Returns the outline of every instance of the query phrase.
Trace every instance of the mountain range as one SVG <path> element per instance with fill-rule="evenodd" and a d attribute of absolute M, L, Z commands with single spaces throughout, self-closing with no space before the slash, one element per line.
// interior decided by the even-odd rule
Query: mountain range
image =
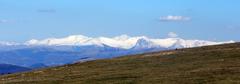
<path fill-rule="evenodd" d="M 39 40 L 33 39 L 24 43 L 26 45 L 48 45 L 53 46 L 51 45 L 58 46 L 66 45 L 75 46 L 84 46 L 89 45 L 104 46 L 104 45 L 116 48 L 129 49 L 137 46 L 135 45 L 143 42 L 147 42 L 148 45 L 143 45 L 146 47 L 153 47 L 160 46 L 158 47 L 168 48 L 173 46 L 174 45 L 178 45 L 185 48 L 188 47 L 193 47 L 209 45 L 213 45 L 225 43 L 233 43 L 234 41 L 221 42 L 217 42 L 200 40 L 186 40 L 179 38 L 171 38 L 159 39 L 155 39 L 149 38 L 145 36 L 141 36 L 131 37 L 127 35 L 123 35 L 114 37 L 113 38 L 105 37 L 100 37 L 94 38 L 81 35 L 74 35 L 64 38 L 49 38 L 41 40 Z"/>
<path fill-rule="evenodd" d="M 123 35 L 111 38 L 107 37 L 100 37 L 94 38 L 81 35 L 73 35 L 63 38 L 49 38 L 41 40 L 34 39 L 27 41 L 23 43 L 7 42 L 0 42 L 0 63 L 5 64 L 11 64 L 20 66 L 29 67 L 40 64 L 46 66 L 55 66 L 74 63 L 77 62 L 92 60 L 110 58 L 126 55 L 137 54 L 141 53 L 158 51 L 165 50 L 180 48 L 186 48 L 204 46 L 210 45 L 214 45 L 228 43 L 234 43 L 234 41 L 218 42 L 209 41 L 201 40 L 187 40 L 180 38 L 175 38 L 155 39 L 144 36 L 131 37 L 126 35 Z"/>

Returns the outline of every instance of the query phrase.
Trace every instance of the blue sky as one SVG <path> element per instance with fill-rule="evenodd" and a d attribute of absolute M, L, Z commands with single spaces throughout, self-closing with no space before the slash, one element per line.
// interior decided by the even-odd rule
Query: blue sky
<path fill-rule="evenodd" d="M 31 39 L 42 39 L 52 37 L 66 37 L 64 36 L 79 34 L 93 37 L 104 36 L 112 37 L 124 34 L 135 36 L 143 35 L 155 38 L 165 38 L 169 32 L 173 32 L 177 33 L 179 37 L 189 39 L 198 39 L 216 41 L 220 41 L 231 40 L 240 41 L 240 4 L 240 0 L 169 0 L 83 0 L 14 0 L 0 0 L 0 41 L 13 41 L 22 42 Z"/>

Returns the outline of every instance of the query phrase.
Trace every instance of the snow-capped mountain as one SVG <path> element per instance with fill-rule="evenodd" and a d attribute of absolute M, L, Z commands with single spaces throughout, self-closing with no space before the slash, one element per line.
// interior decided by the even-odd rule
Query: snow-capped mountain
<path fill-rule="evenodd" d="M 113 38 L 101 37 L 96 38 L 88 37 L 81 35 L 72 35 L 74 36 L 69 36 L 65 38 L 58 38 L 60 39 L 54 38 L 50 38 L 42 40 L 38 40 L 34 39 L 26 42 L 25 44 L 28 45 L 44 45 L 57 46 L 55 45 L 60 46 L 62 45 L 79 46 L 95 45 L 100 46 L 107 45 L 113 47 L 121 48 L 125 49 L 129 49 L 133 46 L 134 46 L 138 39 L 143 38 L 141 37 L 130 37 L 126 35 L 118 36 Z"/>
<path fill-rule="evenodd" d="M 227 43 L 232 43 L 235 41 L 217 42 L 208 41 L 200 40 L 186 40 L 179 38 L 174 38 L 156 39 L 149 38 L 145 36 L 142 36 L 132 37 L 125 35 L 123 35 L 111 38 L 105 37 L 100 37 L 94 38 L 81 35 L 74 35 L 64 38 L 50 38 L 42 40 L 38 40 L 34 39 L 26 42 L 25 44 L 28 45 L 39 45 L 58 46 L 65 45 L 74 46 L 81 46 L 94 45 L 101 46 L 106 45 L 112 47 L 126 49 L 130 49 L 134 47 L 139 46 L 139 48 L 143 48 L 144 47 L 148 48 L 153 47 L 158 47 L 169 48 L 174 46 L 176 47 L 180 47 L 184 48 L 189 47 L 196 47 L 200 46 L 213 45 Z"/>
<path fill-rule="evenodd" d="M 135 46 L 132 47 L 132 49 L 147 49 L 160 47 L 160 45 L 158 45 L 150 40 L 151 39 L 144 38 L 139 39 L 136 43 Z"/>

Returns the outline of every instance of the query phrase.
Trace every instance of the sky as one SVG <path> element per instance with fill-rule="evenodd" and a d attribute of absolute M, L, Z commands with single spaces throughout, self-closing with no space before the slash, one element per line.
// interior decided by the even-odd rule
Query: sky
<path fill-rule="evenodd" d="M 229 40 L 240 41 L 240 0 L 0 0 L 0 41 L 8 41 L 23 42 L 32 39 L 42 39 L 52 37 L 65 37 L 71 35 L 83 35 L 93 37 L 97 37 L 101 36 L 112 37 L 124 34 L 132 36 L 146 36 L 154 38 L 179 37 L 187 39 L 197 39 L 215 41 L 224 41 Z"/>

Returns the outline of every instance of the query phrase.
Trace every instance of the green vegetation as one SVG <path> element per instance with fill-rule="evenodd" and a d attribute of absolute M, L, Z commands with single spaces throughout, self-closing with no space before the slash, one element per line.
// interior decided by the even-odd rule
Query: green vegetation
<path fill-rule="evenodd" d="M 79 63 L 57 67 L 38 70 L 30 72 L 21 73 L 2 76 L 0 78 L 0 83 L 13 84 L 194 84 L 203 84 L 207 83 L 220 84 L 240 84 L 240 43 L 235 43 L 233 44 L 228 44 L 215 46 L 211 46 L 195 48 L 183 49 L 151 53 L 130 56 L 126 56 L 117 58 L 102 60 L 91 61 L 82 63 Z"/>

